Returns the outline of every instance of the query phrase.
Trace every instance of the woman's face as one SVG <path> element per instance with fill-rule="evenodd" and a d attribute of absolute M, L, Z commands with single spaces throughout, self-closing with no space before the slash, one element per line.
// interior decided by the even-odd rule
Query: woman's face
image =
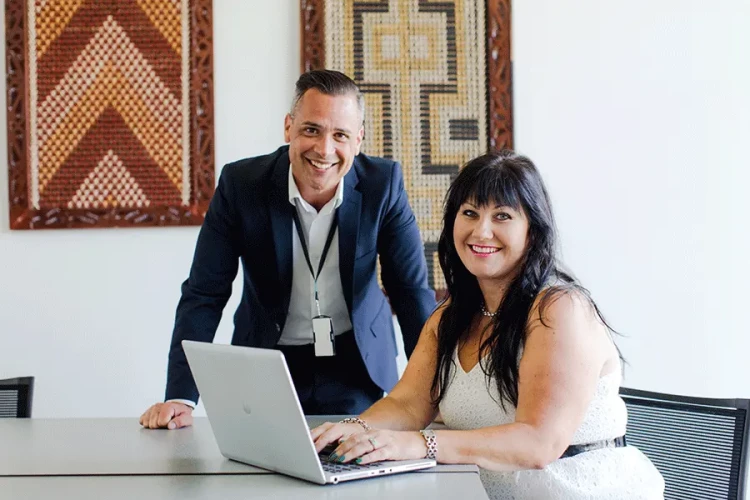
<path fill-rule="evenodd" d="M 460 259 L 469 272 L 476 276 L 479 282 L 488 281 L 498 281 L 504 284 L 514 276 L 522 261 L 526 250 L 529 224 L 525 213 L 506 206 L 490 204 L 478 207 L 473 200 L 467 200 L 460 207 L 455 219 L 453 234 L 454 243 Z"/>

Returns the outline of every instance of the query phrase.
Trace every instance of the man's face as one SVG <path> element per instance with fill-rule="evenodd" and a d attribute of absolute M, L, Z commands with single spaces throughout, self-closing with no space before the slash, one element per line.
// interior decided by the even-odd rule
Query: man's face
<path fill-rule="evenodd" d="M 314 202 L 309 197 L 326 202 L 333 196 L 339 182 L 351 167 L 354 159 L 359 152 L 364 133 L 360 112 L 354 95 L 329 96 L 311 88 L 304 94 L 298 103 L 293 116 L 287 115 L 285 119 L 285 141 L 290 144 L 289 153 L 293 176 L 302 195 L 309 203 Z"/>

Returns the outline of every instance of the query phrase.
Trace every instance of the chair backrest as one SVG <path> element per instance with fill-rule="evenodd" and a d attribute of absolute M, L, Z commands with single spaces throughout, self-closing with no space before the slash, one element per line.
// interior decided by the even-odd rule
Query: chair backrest
<path fill-rule="evenodd" d="M 10 379 L 0 380 L 0 418 L 31 418 L 34 377 L 21 377 Z"/>
<path fill-rule="evenodd" d="M 665 479 L 665 499 L 719 499 L 744 500 L 745 482 L 747 466 L 750 399 L 714 399 L 687 397 L 621 388 L 620 393 L 628 409 L 627 443 L 641 450 L 654 464 Z"/>

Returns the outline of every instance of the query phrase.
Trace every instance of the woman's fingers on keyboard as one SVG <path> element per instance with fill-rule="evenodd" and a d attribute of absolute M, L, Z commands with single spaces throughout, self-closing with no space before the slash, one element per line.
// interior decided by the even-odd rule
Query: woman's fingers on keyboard
<path fill-rule="evenodd" d="M 316 450 L 319 454 L 328 444 L 338 445 L 340 441 L 352 435 L 365 432 L 358 424 L 345 424 L 339 423 L 333 424 L 327 423 L 320 426 L 312 431 L 312 436 L 315 444 Z"/>
<path fill-rule="evenodd" d="M 330 422 L 326 422 L 314 428 L 310 431 L 312 439 L 315 440 L 322 434 L 333 426 L 336 425 Z"/>
<path fill-rule="evenodd" d="M 327 445 L 333 441 L 328 437 L 329 435 L 328 431 L 330 431 L 336 424 L 330 422 L 326 422 L 315 428 L 311 430 L 311 436 L 314 442 L 317 452 L 320 453 L 323 449 Z"/>

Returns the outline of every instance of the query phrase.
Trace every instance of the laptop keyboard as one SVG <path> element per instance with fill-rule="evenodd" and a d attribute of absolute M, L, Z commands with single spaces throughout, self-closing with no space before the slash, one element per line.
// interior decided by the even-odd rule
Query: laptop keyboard
<path fill-rule="evenodd" d="M 345 463 L 329 462 L 326 455 L 321 455 L 319 456 L 324 472 L 337 473 L 360 470 L 375 469 L 381 468 L 383 464 L 382 462 L 378 462 L 367 464 Z"/>

